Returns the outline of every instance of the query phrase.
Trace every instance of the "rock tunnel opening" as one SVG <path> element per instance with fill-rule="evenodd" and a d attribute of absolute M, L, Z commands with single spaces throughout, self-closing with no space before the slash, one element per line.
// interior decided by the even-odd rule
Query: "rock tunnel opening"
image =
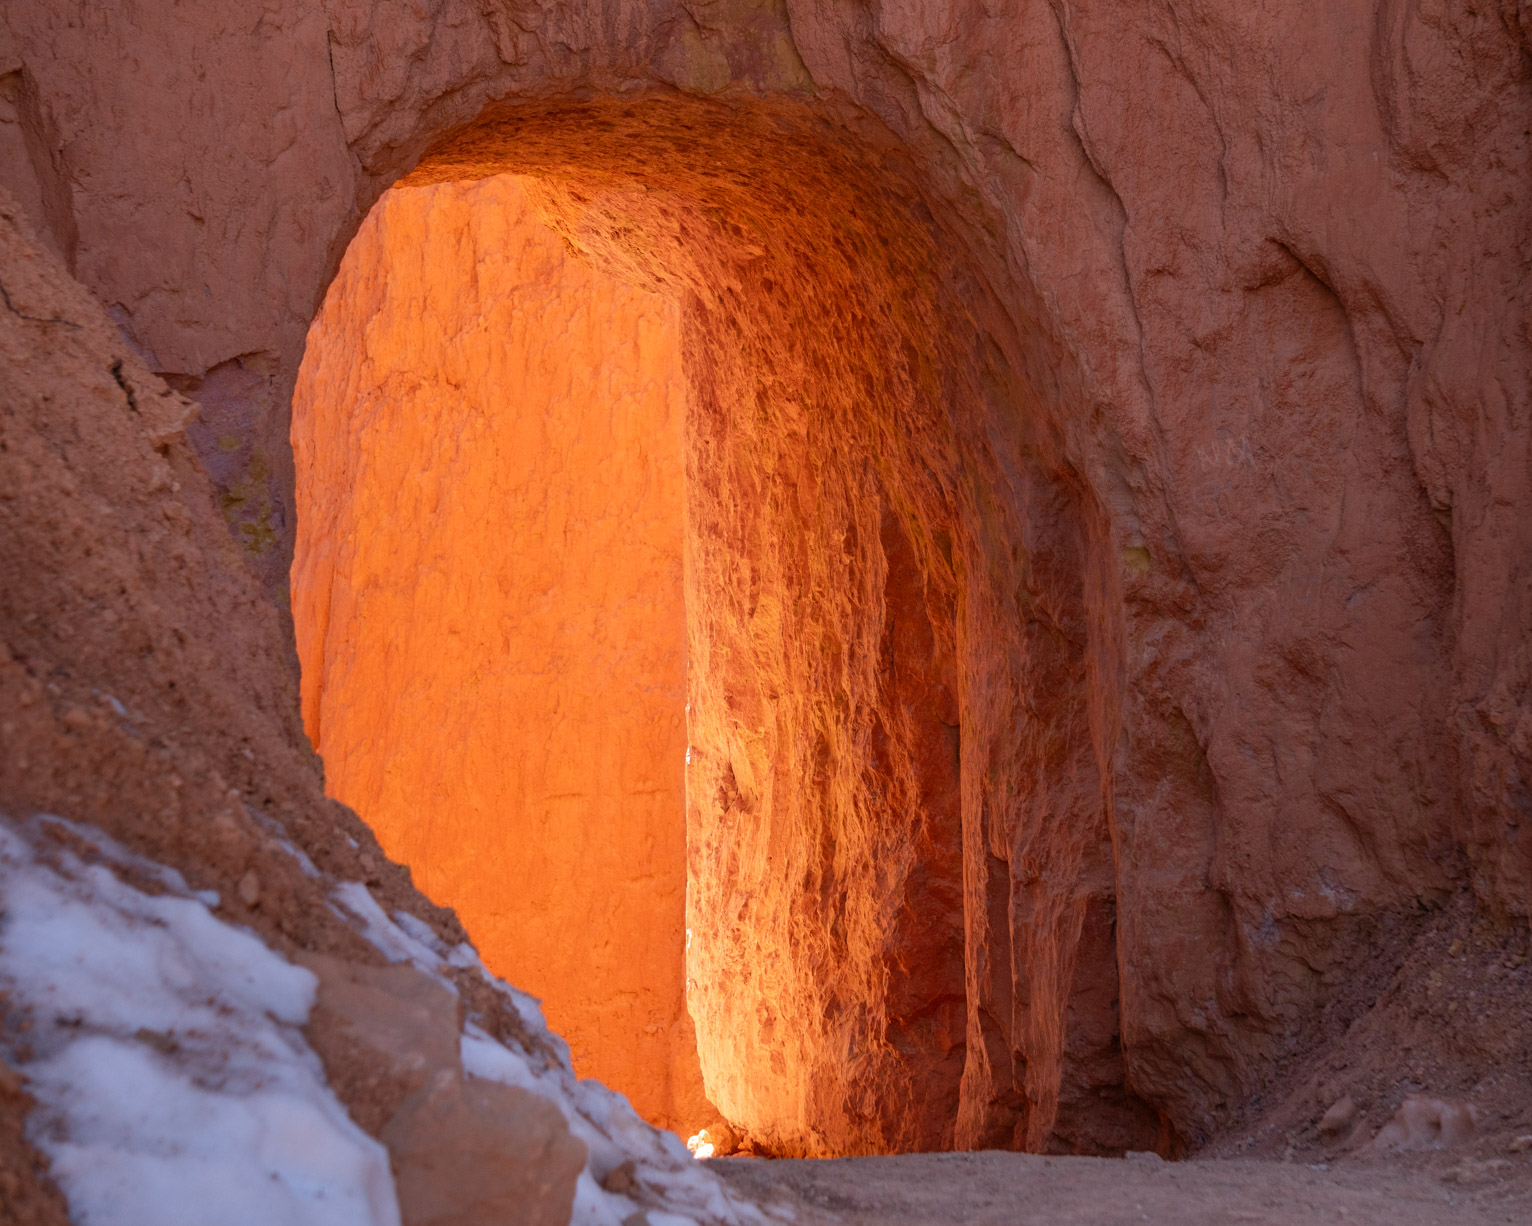
<path fill-rule="evenodd" d="M 594 270 L 540 221 L 518 178 L 500 175 L 483 181 L 390 189 L 355 238 L 311 334 L 295 400 L 294 439 L 305 523 L 293 581 L 307 731 L 325 761 L 328 790 L 367 818 L 391 857 L 410 865 L 423 890 L 457 910 L 491 969 L 539 997 L 581 1071 L 623 1091 L 647 1119 L 685 1134 L 710 1121 L 684 996 L 685 639 L 679 330 L 674 303 Z"/>
<path fill-rule="evenodd" d="M 436 144 L 365 221 L 315 322 L 294 405 L 299 525 L 292 591 L 308 727 L 334 794 L 357 809 L 428 893 L 457 909 L 494 969 L 541 997 L 583 1071 L 626 1093 L 647 1118 L 683 1133 L 722 1114 L 762 1153 L 814 1156 L 989 1146 L 1086 1153 L 1175 1147 L 1162 1113 L 1133 1091 L 1123 1055 L 1117 973 L 1113 842 L 1104 772 L 1113 671 L 1111 627 L 1091 612 L 1116 573 L 1100 561 L 1100 520 L 1062 456 L 1058 356 L 999 305 L 964 228 L 886 132 L 794 102 L 734 104 L 663 95 L 491 113 Z"/>

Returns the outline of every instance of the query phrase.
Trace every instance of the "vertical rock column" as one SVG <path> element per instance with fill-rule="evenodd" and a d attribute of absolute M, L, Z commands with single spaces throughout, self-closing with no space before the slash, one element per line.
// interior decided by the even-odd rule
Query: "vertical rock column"
<path fill-rule="evenodd" d="M 684 992 L 685 806 L 685 649 L 680 354 L 675 306 L 587 267 L 538 221 L 516 180 L 503 176 L 476 183 L 395 189 L 386 195 L 357 234 L 311 332 L 293 409 L 300 523 L 292 589 L 307 731 L 325 761 L 328 791 L 357 810 L 433 899 L 455 908 L 493 969 L 543 999 L 551 1023 L 570 1041 L 577 1069 L 623 1091 L 650 1121 L 682 1130 L 709 1119 Z"/>

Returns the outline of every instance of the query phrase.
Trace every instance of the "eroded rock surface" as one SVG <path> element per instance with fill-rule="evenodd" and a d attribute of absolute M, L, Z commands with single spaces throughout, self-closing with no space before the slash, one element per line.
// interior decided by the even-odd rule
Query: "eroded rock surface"
<path fill-rule="evenodd" d="M 462 1221 L 515 1203 L 539 1221 L 567 1222 L 578 1176 L 585 1213 L 620 1221 L 644 1208 L 735 1224 L 749 1217 L 671 1135 L 654 1131 L 609 1089 L 576 1079 L 565 1045 L 547 1030 L 535 1002 L 487 976 L 453 914 L 430 905 L 351 811 L 324 796 L 318 762 L 304 744 L 280 623 L 222 524 L 209 484 L 183 432 L 196 407 L 145 369 L 97 303 L 32 236 L 13 201 L 0 191 L 0 699 L 0 817 L 6 833 L 7 960 L 0 996 L 0 1219 L 62 1223 L 66 1209 L 32 1140 L 69 1157 L 93 1204 L 111 1203 L 114 1176 L 131 1184 L 130 1215 L 166 1220 L 185 1209 L 185 1188 L 165 1178 L 164 1145 L 180 1163 L 251 1174 L 265 1192 L 264 1153 L 283 1171 L 310 1166 L 341 1182 L 328 1202 L 312 1182 L 285 1187 L 320 1221 L 398 1221 L 394 1187 L 411 1187 L 405 1220 Z M 296 1087 L 356 1128 L 388 1134 L 389 1157 L 360 1169 L 299 1111 L 283 1116 L 283 1093 Z M 437 1127 L 408 1127 L 404 1109 L 430 1090 L 444 1113 Z M 596 1181 L 626 1160 L 636 1172 L 631 1197 L 603 1192 Z M 496 1158 L 464 1176 L 452 1163 L 475 1144 L 491 1144 Z M 303 972 L 287 962 L 306 961 L 325 979 L 311 1017 Z M 132 1053 L 116 1077 L 101 1052 Z M 276 1006 L 262 1003 L 274 972 L 283 985 Z M 73 997 L 57 990 L 54 971 L 74 980 Z M 229 1120 L 262 1119 L 241 1135 Z M 359 1196 L 375 1213 L 356 1216 Z"/>
<path fill-rule="evenodd" d="M 520 1087 L 470 1082 L 447 1075 L 435 1080 L 405 1102 L 381 1135 L 399 1167 L 397 1182 L 401 1214 L 405 1222 L 425 1226 L 472 1226 L 495 1221 L 514 1221 L 532 1226 L 562 1226 L 569 1221 L 575 1181 L 586 1163 L 586 1147 L 571 1136 L 556 1106 Z"/>
<path fill-rule="evenodd" d="M 1161 1148 L 1214 1135 L 1285 1058 L 1307 1051 L 1326 1008 L 1418 910 L 1469 890 L 1496 924 L 1524 926 L 1532 903 L 1532 673 L 1528 127 L 1532 18 L 1525 4 L 1229 8 L 1190 3 L 858 4 L 797 0 L 722 5 L 276 4 L 257 22 L 223 4 L 143 15 L 36 0 L 7 8 L 2 65 L 22 134 L 0 147 L 55 242 L 158 368 L 187 390 L 220 374 L 230 456 L 251 457 L 223 493 L 275 592 L 292 538 L 285 410 L 309 318 L 370 200 L 429 150 L 438 181 L 513 169 L 547 179 L 547 209 L 591 258 L 680 295 L 691 393 L 693 740 L 703 752 L 688 821 L 700 856 L 697 968 L 743 971 L 741 996 L 696 1005 L 704 1074 L 719 1106 L 790 1153 L 921 1144 L 950 1126 L 957 1142 L 1111 1149 L 1151 1131 Z M 955 726 L 959 767 L 955 818 L 941 740 Z M 949 1105 L 962 1002 L 960 1110 Z M 911 901 L 948 898 L 961 886 L 961 916 Z"/>
<path fill-rule="evenodd" d="M 685 732 L 680 335 L 674 304 L 592 270 L 535 216 L 520 187 L 504 179 L 391 192 L 360 230 L 311 334 L 293 424 L 303 525 L 294 572 L 294 607 L 307 733 L 325 761 L 328 791 L 367 817 L 389 854 L 413 866 L 421 889 L 458 912 L 490 966 L 540 998 L 583 1072 L 621 1091 L 660 1126 L 693 1132 L 710 1118 L 685 1001 Z"/>

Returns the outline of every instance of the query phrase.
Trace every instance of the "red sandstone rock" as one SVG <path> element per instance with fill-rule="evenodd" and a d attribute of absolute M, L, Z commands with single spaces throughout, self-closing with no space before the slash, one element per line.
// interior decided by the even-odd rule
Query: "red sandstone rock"
<path fill-rule="evenodd" d="M 792 110 L 741 115 L 659 103 L 480 125 L 431 156 L 414 183 L 542 167 L 536 189 L 544 214 L 587 256 L 682 302 L 688 383 L 687 600 L 690 693 L 688 993 L 708 1096 L 766 1149 L 813 1154 L 945 1147 L 964 1142 L 1120 1148 L 1154 1143 L 1161 1129 L 1153 1111 L 1126 1091 L 1118 1035 L 1104 822 L 1083 711 L 1076 498 L 1036 455 L 1021 467 L 1013 491 L 1034 513 L 985 524 L 967 513 L 961 465 L 1000 478 L 979 430 L 982 408 L 1025 393 L 993 352 L 972 356 L 954 338 L 1004 326 L 991 298 L 955 296 L 954 253 L 920 225 L 914 185 L 829 129 L 804 127 Z M 1020 773 L 1028 794 L 1048 780 L 1062 829 L 1033 831 L 1056 887 L 1040 893 L 1035 915 L 1003 901 L 996 973 L 1027 980 L 996 1009 L 964 983 L 962 770 L 973 771 L 978 796 L 1008 781 L 1017 750 L 999 736 L 1015 719 L 1007 695 L 1024 680 L 1035 722 Z M 1004 1069 L 964 1091 L 965 1002 L 996 1025 Z M 968 606 L 974 629 L 957 624 L 957 582 L 978 554 L 994 568 Z M 727 150 L 747 148 L 771 177 L 717 175 Z M 1017 586 L 1029 595 L 1028 651 L 1009 659 L 1000 649 L 1018 631 Z M 971 701 L 992 707 L 975 721 L 959 705 L 960 650 L 966 651 Z M 678 149 L 668 134 L 707 115 L 715 130 Z M 980 1103 L 982 1135 L 959 1132 L 962 1094 Z M 1024 1084 L 1012 1084 L 1010 1034 L 1031 1063 Z M 1006 533 L 1037 545 L 1024 578 Z M 993 754 L 1006 768 L 983 783 L 980 764 Z M 972 931 L 973 952 L 991 957 L 990 936 Z"/>
<path fill-rule="evenodd" d="M 709 1118 L 685 996 L 685 726 L 679 339 L 673 305 L 587 268 L 537 219 L 512 180 L 392 192 L 359 232 L 311 335 L 293 418 L 302 529 L 293 577 L 306 729 L 326 764 L 327 790 L 366 817 L 391 855 L 413 866 L 421 889 L 458 912 L 490 967 L 541 999 L 551 1023 L 569 1040 L 578 1071 L 622 1091 L 648 1119 L 686 1134 Z"/>
<path fill-rule="evenodd" d="M 227 508 L 276 580 L 291 538 L 285 406 L 308 321 L 365 207 L 383 185 L 494 102 L 502 148 L 435 160 L 438 179 L 504 168 L 551 176 L 549 204 L 593 258 L 678 292 L 690 386 L 693 804 L 695 967 L 737 994 L 697 1002 L 704 1073 L 724 1110 L 794 1153 L 957 1140 L 1114 1148 L 1162 1126 L 1192 1141 L 1212 1134 L 1285 1054 L 1303 1051 L 1328 1002 L 1399 915 L 1466 889 L 1501 918 L 1532 910 L 1532 656 L 1527 167 L 1532 20 L 1525 4 L 1402 7 L 1350 0 L 1317 10 L 1125 4 L 832 3 L 562 7 L 279 3 L 255 23 L 227 6 L 100 12 L 80 1 L 23 0 L 0 14 L 0 68 L 18 127 L 0 146 L 6 174 L 158 368 L 223 399 L 205 455 L 230 439 Z M 961 872 L 954 876 L 939 746 L 945 690 L 957 696 Z M 905 901 L 947 896 L 962 882 L 962 985 L 944 957 L 956 913 Z M 961 1110 L 950 1115 L 951 1010 L 966 1014 Z M 886 620 L 921 590 L 930 649 Z M 519 101 L 622 95 L 622 107 L 568 103 L 512 124 Z M 641 106 L 643 89 L 670 85 L 693 101 Z"/>
<path fill-rule="evenodd" d="M 1327 1137 L 1339 1137 L 1350 1131 L 1361 1113 L 1358 1105 L 1349 1094 L 1339 1099 L 1327 1109 L 1318 1124 L 1319 1131 Z"/>
<path fill-rule="evenodd" d="M 570 1219 L 576 1179 L 586 1162 L 586 1145 L 571 1136 L 556 1105 L 523 1088 L 444 1076 L 410 1097 L 381 1134 L 393 1162 L 401 1217 L 405 1226 L 480 1226 L 493 1222 L 514 1222 L 534 1226 L 566 1226 Z"/>
<path fill-rule="evenodd" d="M 437 1072 L 461 1079 L 459 1011 L 544 1062 L 557 1058 L 475 968 L 451 972 L 452 988 L 407 967 L 393 966 L 337 910 L 332 892 L 337 880 L 365 877 L 378 905 L 423 924 L 448 946 L 464 939 L 461 926 L 411 888 L 404 870 L 383 862 L 371 833 L 347 809 L 323 797 L 317 759 L 305 748 L 278 620 L 221 523 L 206 476 L 180 428 L 196 408 L 142 367 L 101 308 L 31 237 L 13 202 L 0 191 L 0 543 L 0 814 L 62 814 L 180 872 L 198 889 L 212 891 L 220 917 L 252 930 L 272 949 L 316 967 L 323 982 L 309 1032 L 332 1089 L 364 1127 L 381 1131 Z M 493 1093 L 472 1098 L 497 1135 L 517 1137 L 530 1163 L 544 1150 L 557 1159 L 540 1172 L 504 1155 L 480 1180 L 459 1180 L 464 1195 L 530 1195 L 549 1208 L 544 1220 L 568 1220 L 573 1142 L 556 1107 Z M 0 1069 L 0 1220 L 61 1224 L 66 1209 L 22 1130 L 29 1101 L 7 1064 Z M 10 999 L 0 1010 L 0 1042 L 23 1069 L 35 1058 L 38 1028 L 52 1023 Z M 164 887 L 154 871 L 117 863 L 114 870 L 154 891 Z M 60 826 L 57 841 L 86 858 L 100 853 L 85 838 Z M 410 1142 L 409 1150 L 429 1160 L 431 1146 Z M 411 1158 L 396 1157 L 396 1171 L 410 1175 Z"/>

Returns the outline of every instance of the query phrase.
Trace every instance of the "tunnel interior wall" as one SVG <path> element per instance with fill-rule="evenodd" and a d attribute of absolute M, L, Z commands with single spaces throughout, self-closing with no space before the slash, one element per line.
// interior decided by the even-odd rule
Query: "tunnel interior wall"
<path fill-rule="evenodd" d="M 1068 1096 L 1117 1058 L 1098 1018 L 1119 1019 L 1124 1117 L 1138 1096 L 1191 1142 L 1215 1135 L 1327 1027 L 1326 1009 L 1429 908 L 1466 893 L 1498 924 L 1525 923 L 1532 887 L 1529 422 L 1527 137 L 1532 31 L 1523 5 L 1442 8 L 1349 0 L 1316 13 L 1162 4 L 844 4 L 799 0 L 700 6 L 278 5 L 253 24 L 229 7 L 83 15 L 82 3 L 13 5 L 0 19 L 7 101 L 25 130 L 3 153 L 51 239 L 155 369 L 202 400 L 218 428 L 199 437 L 233 524 L 278 603 L 293 533 L 286 407 L 308 324 L 352 234 L 378 193 L 488 106 L 675 90 L 716 118 L 670 139 L 684 147 L 755 107 L 799 106 L 871 154 L 868 181 L 886 184 L 900 156 L 952 242 L 932 240 L 956 272 L 928 297 L 964 344 L 934 367 L 965 477 L 953 488 L 869 437 L 878 471 L 841 473 L 813 554 L 886 610 L 913 588 L 885 504 L 915 557 L 934 645 L 925 678 L 900 681 L 941 701 L 942 643 L 950 633 L 958 693 L 966 995 L 962 1136 L 1065 1134 Z M 856 668 L 886 637 L 879 626 L 846 652 L 851 683 L 771 699 L 793 707 L 826 700 L 835 781 L 860 767 L 878 703 Z M 728 665 L 742 713 L 710 703 L 711 771 L 769 749 L 753 644 Z M 1047 926 L 1095 950 L 1112 924 L 1116 979 L 1092 975 L 1075 994 L 1060 985 L 1074 955 L 1037 959 Z M 810 586 L 802 605 L 782 602 L 805 670 L 814 610 L 838 599 Z M 683 307 L 684 346 L 743 308 Z M 856 799 L 806 815 L 816 828 L 856 833 Z M 836 452 L 783 469 L 803 490 Z M 842 1124 L 789 1127 L 805 1151 Z M 795 921 L 818 942 L 836 936 L 812 908 Z M 1046 761 L 1057 791 L 1010 773 Z M 717 622 L 732 641 L 745 617 L 723 600 Z M 721 354 L 720 387 L 755 359 Z M 947 440 L 917 433 L 921 452 L 940 456 Z M 719 150 L 725 178 L 749 147 Z M 881 1124 L 844 1125 L 870 1145 Z M 810 1119 L 790 1100 L 772 1118 Z M 1057 1083 L 1060 1111 L 1038 1110 Z"/>
<path fill-rule="evenodd" d="M 897 145 L 868 148 L 798 106 L 728 111 L 674 97 L 527 110 L 485 119 L 429 153 L 410 184 L 517 171 L 551 223 L 592 262 L 681 303 L 687 414 L 686 596 L 689 631 L 689 996 L 709 1096 L 772 1152 L 819 1155 L 988 1144 L 1115 1150 L 1161 1143 L 1158 1114 L 1129 1091 L 1119 1039 L 1111 850 L 1093 705 L 1083 573 L 1090 564 L 1090 500 L 1072 475 L 1033 379 L 1049 356 L 1023 346 L 956 230 L 938 220 Z M 1025 895 L 990 879 L 992 861 L 1027 863 L 1053 885 Z M 1006 953 L 982 984 L 992 936 L 964 917 L 999 912 Z"/>

